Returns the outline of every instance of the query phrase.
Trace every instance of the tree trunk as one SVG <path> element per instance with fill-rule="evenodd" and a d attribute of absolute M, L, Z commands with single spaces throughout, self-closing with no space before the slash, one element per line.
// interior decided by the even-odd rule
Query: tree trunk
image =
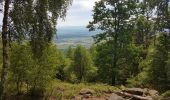
<path fill-rule="evenodd" d="M 116 75 L 117 69 L 117 60 L 118 62 L 117 54 L 118 50 L 117 52 L 117 39 L 118 37 L 116 32 L 114 39 L 115 39 L 114 42 L 114 48 L 115 52 L 114 50 L 113 60 L 112 71 L 112 81 L 111 85 L 114 86 L 116 83 L 116 77 L 117 73 Z"/>
<path fill-rule="evenodd" d="M 3 25 L 2 28 L 2 37 L 3 51 L 3 55 L 2 53 L 3 59 L 2 72 L 1 76 L 0 91 L 0 100 L 1 100 L 5 99 L 3 97 L 4 92 L 5 84 L 7 73 L 7 61 L 8 57 L 7 52 L 8 45 L 7 47 L 8 43 L 8 38 L 7 40 L 8 32 L 8 16 L 9 12 L 8 14 L 9 6 L 9 2 L 10 4 L 9 0 L 5 0 L 4 11 Z"/>

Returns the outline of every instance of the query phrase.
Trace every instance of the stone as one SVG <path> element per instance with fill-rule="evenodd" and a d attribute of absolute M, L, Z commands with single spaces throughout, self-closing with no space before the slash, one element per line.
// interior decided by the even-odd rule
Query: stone
<path fill-rule="evenodd" d="M 155 90 L 149 90 L 148 92 L 151 97 L 155 97 L 159 96 L 159 92 Z"/>
<path fill-rule="evenodd" d="M 118 95 L 114 93 L 112 93 L 112 94 L 108 100 L 127 100 Z"/>
<path fill-rule="evenodd" d="M 81 89 L 79 93 L 81 95 L 88 94 L 93 95 L 94 91 L 95 90 L 87 89 L 83 88 L 85 89 Z"/>
<path fill-rule="evenodd" d="M 146 89 L 136 88 L 128 88 L 125 90 L 122 91 L 125 92 L 136 95 L 143 96 L 144 94 L 145 92 L 146 94 Z"/>
<path fill-rule="evenodd" d="M 85 94 L 84 93 L 83 98 L 90 98 L 91 94 Z"/>

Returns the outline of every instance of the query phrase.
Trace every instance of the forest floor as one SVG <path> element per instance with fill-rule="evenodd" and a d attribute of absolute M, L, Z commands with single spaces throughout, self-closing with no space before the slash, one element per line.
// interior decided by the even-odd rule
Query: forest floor
<path fill-rule="evenodd" d="M 57 82 L 56 81 L 55 86 L 54 85 L 51 93 L 50 100 L 105 100 L 109 98 L 112 92 L 121 90 L 117 87 L 111 86 L 104 84 L 87 84 L 89 83 L 72 84 L 64 82 Z"/>
<path fill-rule="evenodd" d="M 168 91 L 162 95 L 162 96 L 166 98 L 168 97 L 168 99 L 159 99 L 161 95 L 157 92 L 159 91 L 147 89 L 147 91 L 144 90 L 146 89 L 138 88 L 128 88 L 124 86 L 111 86 L 106 84 L 92 83 L 85 83 L 73 84 L 65 82 L 58 81 L 54 81 L 51 85 L 49 85 L 47 90 L 42 98 L 31 97 L 28 95 L 27 94 L 18 96 L 19 97 L 14 96 L 10 96 L 7 100 L 110 100 L 116 100 L 114 99 L 109 99 L 112 97 L 116 95 L 116 97 L 118 96 L 122 96 L 123 98 L 127 97 L 134 98 L 141 98 L 139 99 L 133 99 L 136 100 L 170 100 L 170 91 Z M 152 99 L 149 97 L 156 97 L 156 99 Z M 123 100 L 125 99 L 121 99 L 119 100 Z M 126 99 L 124 100 L 128 100 L 130 99 Z M 144 98 L 146 99 L 143 99 Z"/>

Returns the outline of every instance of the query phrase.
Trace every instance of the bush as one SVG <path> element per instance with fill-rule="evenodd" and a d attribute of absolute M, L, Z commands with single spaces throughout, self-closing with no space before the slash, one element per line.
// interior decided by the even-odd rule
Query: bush
<path fill-rule="evenodd" d="M 31 88 L 28 93 L 29 96 L 33 98 L 43 98 L 44 97 L 45 89 L 43 88 Z"/>
<path fill-rule="evenodd" d="M 8 80 L 8 86 L 6 89 L 10 90 L 11 94 L 24 93 L 29 90 L 31 90 L 27 93 L 34 96 L 38 95 L 36 96 L 40 97 L 44 95 L 43 94 L 44 91 L 50 84 L 54 79 L 55 78 L 56 70 L 58 66 L 61 61 L 59 57 L 59 53 L 57 47 L 56 49 L 56 45 L 51 44 L 42 51 L 43 53 L 43 55 L 37 59 L 38 58 L 33 57 L 33 55 L 30 44 L 28 43 L 19 44 L 15 43 L 12 43 L 11 46 L 10 51 L 11 49 L 10 54 L 9 56 L 10 58 L 9 64 L 10 63 L 9 69 Z"/>
<path fill-rule="evenodd" d="M 163 98 L 165 98 L 170 97 L 170 90 L 167 91 L 160 96 Z"/>

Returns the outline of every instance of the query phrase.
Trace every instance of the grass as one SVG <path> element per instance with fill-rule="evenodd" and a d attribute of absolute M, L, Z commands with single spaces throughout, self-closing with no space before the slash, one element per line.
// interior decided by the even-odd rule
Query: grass
<path fill-rule="evenodd" d="M 69 100 L 75 97 L 81 96 L 79 95 L 80 91 L 80 90 L 85 89 L 89 89 L 94 91 L 93 96 L 96 97 L 104 97 L 113 92 L 114 91 L 119 90 L 119 88 L 111 86 L 104 84 L 91 84 L 87 83 L 73 84 L 64 82 L 57 81 L 53 82 L 52 88 L 51 92 L 52 91 L 50 95 L 51 95 L 52 98 L 55 98 L 55 100 L 67 100 L 67 99 Z"/>

